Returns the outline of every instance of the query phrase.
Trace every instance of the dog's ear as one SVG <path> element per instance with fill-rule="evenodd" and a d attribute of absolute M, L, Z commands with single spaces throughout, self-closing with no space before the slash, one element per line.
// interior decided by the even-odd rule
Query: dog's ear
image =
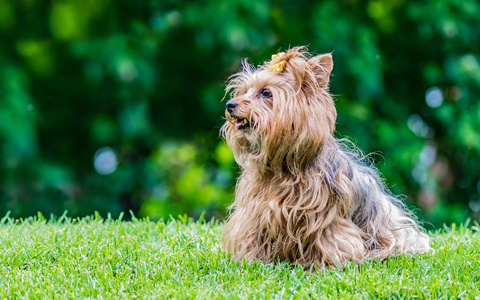
<path fill-rule="evenodd" d="M 311 58 L 308 62 L 311 69 L 314 73 L 317 81 L 319 85 L 323 88 L 327 88 L 330 80 L 330 75 L 333 68 L 333 60 L 331 54 L 324 54 L 322 55 L 318 55 Z"/>

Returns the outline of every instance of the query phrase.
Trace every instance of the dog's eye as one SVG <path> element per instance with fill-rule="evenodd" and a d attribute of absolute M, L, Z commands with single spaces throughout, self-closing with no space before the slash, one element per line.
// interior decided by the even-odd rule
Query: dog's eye
<path fill-rule="evenodd" d="M 262 89 L 259 93 L 260 96 L 264 98 L 271 98 L 272 96 L 271 92 L 266 89 Z"/>

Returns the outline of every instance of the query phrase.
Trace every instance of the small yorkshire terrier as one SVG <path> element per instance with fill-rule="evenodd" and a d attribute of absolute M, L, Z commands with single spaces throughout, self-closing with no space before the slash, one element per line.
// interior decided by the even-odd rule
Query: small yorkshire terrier
<path fill-rule="evenodd" d="M 424 253 L 430 251 L 429 238 L 406 209 L 401 200 L 391 195 L 375 169 L 365 164 L 364 156 L 358 151 L 351 150 L 333 136 L 337 114 L 332 97 L 328 92 L 329 78 L 333 67 L 332 54 L 311 56 L 305 47 L 296 47 L 272 56 L 272 60 L 256 68 L 243 61 L 243 70 L 230 78 L 227 88 L 232 97 L 226 104 L 226 122 L 222 127 L 221 131 L 242 171 L 237 183 L 235 200 L 230 208 L 233 212 L 229 217 L 223 232 L 224 248 L 238 260 L 245 258 L 249 261 L 282 261 L 307 267 L 344 266 L 347 261 L 361 262 L 367 259 L 380 260 L 405 253 Z"/>

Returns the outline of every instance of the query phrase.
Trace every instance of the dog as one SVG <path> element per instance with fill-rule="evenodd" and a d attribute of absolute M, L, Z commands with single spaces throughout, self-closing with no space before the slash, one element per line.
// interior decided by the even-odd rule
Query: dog
<path fill-rule="evenodd" d="M 271 60 L 256 68 L 243 61 L 243 69 L 229 78 L 225 94 L 231 94 L 231 98 L 226 104 L 226 121 L 220 132 L 233 152 L 235 159 L 241 170 L 236 186 L 235 199 L 230 208 L 230 213 L 223 230 L 223 248 L 237 260 L 272 262 L 285 261 L 292 265 L 298 264 L 307 268 L 342 267 L 349 261 L 360 263 L 367 259 L 378 260 L 407 253 L 425 253 L 431 250 L 428 236 L 399 198 L 391 194 L 376 170 L 359 150 L 334 137 L 337 113 L 332 96 L 328 89 L 333 63 L 331 54 L 311 56 L 306 47 L 295 47 L 283 52 L 273 55 Z"/>

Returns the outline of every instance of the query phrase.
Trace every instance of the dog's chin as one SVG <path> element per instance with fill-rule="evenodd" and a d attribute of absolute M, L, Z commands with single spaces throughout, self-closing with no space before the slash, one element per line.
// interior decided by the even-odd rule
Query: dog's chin
<path fill-rule="evenodd" d="M 242 119 L 234 119 L 233 123 L 230 120 L 230 127 L 233 133 L 232 137 L 236 144 L 241 145 L 242 151 L 245 154 L 258 154 L 261 148 L 262 143 L 261 134 L 257 130 L 254 125 L 247 120 L 246 122 Z"/>

